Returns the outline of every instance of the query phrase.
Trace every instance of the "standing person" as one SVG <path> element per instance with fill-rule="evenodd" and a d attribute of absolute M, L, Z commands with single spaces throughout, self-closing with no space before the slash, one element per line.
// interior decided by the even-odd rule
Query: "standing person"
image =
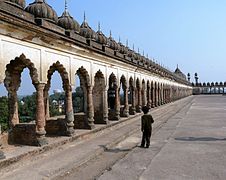
<path fill-rule="evenodd" d="M 153 117 L 149 114 L 148 115 L 149 109 L 149 107 L 145 106 L 141 108 L 143 109 L 142 110 L 144 114 L 141 118 L 141 130 L 143 133 L 141 145 L 141 147 L 144 147 L 149 148 L 150 143 L 150 139 L 152 131 L 152 123 L 154 123 Z M 146 147 L 145 145 L 146 142 Z"/>

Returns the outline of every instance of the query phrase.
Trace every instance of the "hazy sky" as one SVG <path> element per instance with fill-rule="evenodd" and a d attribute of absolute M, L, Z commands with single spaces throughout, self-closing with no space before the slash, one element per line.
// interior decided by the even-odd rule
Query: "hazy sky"
<path fill-rule="evenodd" d="M 226 63 L 226 0 L 135 0 L 84 0 L 80 1 L 76 0 L 68 0 L 68 8 L 70 13 L 80 24 L 83 20 L 83 14 L 85 10 L 89 25 L 96 31 L 99 20 L 101 23 L 101 30 L 108 36 L 111 29 L 113 36 L 117 41 L 121 36 L 121 41 L 125 43 L 128 38 L 130 47 L 134 43 L 136 51 L 139 47 L 141 53 L 144 52 L 155 59 L 160 63 L 174 71 L 178 63 L 180 68 L 186 75 L 189 71 L 193 77 L 195 72 L 197 72 L 201 82 L 208 81 L 226 81 L 225 73 Z M 60 17 L 64 9 L 64 0 L 48 0 L 47 2 L 54 8 Z M 27 4 L 35 0 L 27 0 Z"/>

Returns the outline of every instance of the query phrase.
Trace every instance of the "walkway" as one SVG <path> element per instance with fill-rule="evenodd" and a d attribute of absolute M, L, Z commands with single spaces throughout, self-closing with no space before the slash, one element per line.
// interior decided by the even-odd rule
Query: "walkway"
<path fill-rule="evenodd" d="M 140 117 L 134 117 L 134 118 L 117 125 L 98 132 L 81 139 L 77 139 L 72 142 L 66 142 L 68 143 L 45 152 L 28 156 L 19 161 L 1 169 L 0 174 L 1 179 L 50 179 L 54 178 L 61 179 L 65 178 L 80 179 L 91 179 L 94 177 L 98 176 L 106 169 L 110 167 L 120 159 L 133 150 L 137 145 L 140 138 L 127 142 L 128 140 L 123 141 L 126 138 L 131 136 L 135 133 L 140 132 Z M 156 120 L 155 126 L 155 130 L 159 129 L 168 120 L 184 107 L 189 107 L 193 97 L 190 97 L 165 105 L 153 110 L 152 112 Z M 74 175 L 75 172 L 81 172 L 80 169 L 85 170 L 84 176 L 80 173 Z M 96 158 L 100 158 L 100 161 L 95 161 Z M 92 166 L 98 164 L 93 170 Z M 122 141 L 123 142 L 118 145 L 116 144 Z M 101 157 L 105 156 L 105 158 Z"/>
<path fill-rule="evenodd" d="M 174 116 L 158 131 L 154 133 L 151 143 L 151 148 L 147 149 L 135 148 L 119 161 L 108 171 L 104 173 L 99 179 L 102 180 L 109 180 L 113 179 L 122 180 L 129 179 L 152 180 L 185 180 L 189 179 L 208 180 L 225 180 L 226 176 L 226 106 L 226 96 L 207 96 L 195 96 L 192 102 L 192 106 L 189 108 L 184 108 Z M 139 134 L 133 136 L 134 138 L 139 137 Z"/>

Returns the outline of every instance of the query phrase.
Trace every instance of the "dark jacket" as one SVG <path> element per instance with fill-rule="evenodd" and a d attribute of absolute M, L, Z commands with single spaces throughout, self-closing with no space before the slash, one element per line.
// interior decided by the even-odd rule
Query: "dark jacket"
<path fill-rule="evenodd" d="M 149 114 L 145 114 L 141 117 L 142 125 L 141 129 L 142 131 L 147 130 L 147 131 L 152 130 L 152 123 L 154 123 L 153 117 Z"/>

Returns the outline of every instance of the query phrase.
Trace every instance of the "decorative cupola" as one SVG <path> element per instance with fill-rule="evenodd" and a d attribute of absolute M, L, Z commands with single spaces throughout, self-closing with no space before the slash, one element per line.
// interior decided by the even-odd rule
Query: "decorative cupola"
<path fill-rule="evenodd" d="M 62 15 L 62 16 L 58 18 L 58 25 L 65 29 L 67 31 L 73 31 L 77 33 L 81 32 L 80 31 L 80 26 L 78 22 L 71 17 L 68 11 L 67 4 L 67 0 L 65 0 L 65 10 Z"/>
<path fill-rule="evenodd" d="M 101 30 L 100 23 L 98 23 L 98 30 L 96 34 L 97 36 L 96 37 L 96 41 L 101 44 L 106 45 L 107 43 L 107 37 L 103 34 Z"/>
<path fill-rule="evenodd" d="M 26 10 L 26 11 L 32 14 L 37 18 L 45 19 L 54 23 L 57 23 L 58 19 L 57 13 L 55 11 L 52 7 L 45 2 L 45 0 L 36 0 L 24 9 Z"/>
<path fill-rule="evenodd" d="M 5 1 L 11 4 L 20 8 L 24 9 L 26 4 L 25 1 L 26 0 L 7 0 Z"/>
<path fill-rule="evenodd" d="M 128 52 L 128 47 L 127 49 L 128 45 L 128 40 L 127 42 L 127 46 L 124 46 L 121 42 L 120 36 L 119 38 L 119 44 L 118 42 L 119 46 L 119 52 L 123 54 L 127 54 Z"/>
<path fill-rule="evenodd" d="M 129 49 L 128 52 L 128 57 L 132 58 L 130 59 L 135 59 L 134 45 L 133 43 L 133 50 Z"/>
<path fill-rule="evenodd" d="M 119 49 L 119 44 L 112 38 L 112 34 L 110 30 L 110 37 L 108 39 L 108 46 L 112 49 L 116 51 L 120 50 Z"/>
<path fill-rule="evenodd" d="M 87 22 L 85 12 L 84 15 L 84 20 L 80 27 L 80 34 L 84 37 L 88 39 L 96 40 L 96 32 L 93 30 L 92 29 L 88 24 Z"/>

